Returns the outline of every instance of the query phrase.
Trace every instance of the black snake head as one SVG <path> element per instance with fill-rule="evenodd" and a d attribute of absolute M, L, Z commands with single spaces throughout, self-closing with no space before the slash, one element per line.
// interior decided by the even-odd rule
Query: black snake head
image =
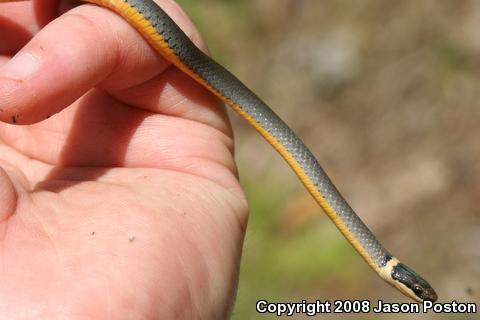
<path fill-rule="evenodd" d="M 414 271 L 399 261 L 392 269 L 391 274 L 392 279 L 396 282 L 395 287 L 403 287 L 403 291 L 407 290 L 410 291 L 408 295 L 418 301 L 431 301 L 433 302 L 437 300 L 437 294 L 427 281 L 426 281 L 419 275 Z"/>

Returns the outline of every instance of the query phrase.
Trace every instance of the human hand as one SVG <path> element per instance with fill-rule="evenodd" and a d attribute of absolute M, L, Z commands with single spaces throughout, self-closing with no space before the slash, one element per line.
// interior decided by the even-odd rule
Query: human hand
<path fill-rule="evenodd" d="M 232 309 L 247 214 L 247 206 L 237 178 L 233 155 L 232 134 L 225 111 L 219 102 L 185 75 L 158 56 L 124 20 L 108 10 L 91 5 L 82 5 L 55 18 L 59 3 L 55 0 L 0 4 L 0 118 L 0 125 L 0 233 L 2 245 L 0 249 L 0 318 L 45 319 L 224 319 Z M 157 1 L 196 43 L 205 50 L 199 35 L 182 11 L 170 0 Z M 62 12 L 70 8 L 62 5 Z"/>

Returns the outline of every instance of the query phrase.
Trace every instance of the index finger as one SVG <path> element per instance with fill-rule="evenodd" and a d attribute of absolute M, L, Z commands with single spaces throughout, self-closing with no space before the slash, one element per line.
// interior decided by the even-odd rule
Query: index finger
<path fill-rule="evenodd" d="M 26 44 L 39 29 L 35 17 L 32 2 L 20 1 L 11 2 L 4 0 L 0 0 L 0 54 L 6 55 L 11 54 L 17 51 Z"/>
<path fill-rule="evenodd" d="M 75 6 L 79 4 L 79 2 L 56 0 L 0 0 L 0 54 L 6 55 L 14 53 L 19 50 L 42 28 L 61 14 L 71 9 Z"/>

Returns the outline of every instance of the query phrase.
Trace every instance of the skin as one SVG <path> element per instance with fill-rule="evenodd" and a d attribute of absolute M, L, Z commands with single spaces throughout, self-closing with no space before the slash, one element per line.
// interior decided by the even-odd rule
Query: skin
<path fill-rule="evenodd" d="M 236 289 L 241 250 L 247 219 L 247 205 L 237 178 L 233 155 L 232 133 L 225 111 L 219 102 L 182 73 L 160 58 L 124 20 L 105 9 L 89 5 L 81 5 L 66 13 L 74 4 L 48 0 L 0 4 L 0 166 L 0 319 L 226 319 L 231 311 Z M 157 1 L 199 46 L 206 50 L 201 38 L 186 16 L 172 0 Z M 15 53 L 22 67 L 5 66 Z"/>

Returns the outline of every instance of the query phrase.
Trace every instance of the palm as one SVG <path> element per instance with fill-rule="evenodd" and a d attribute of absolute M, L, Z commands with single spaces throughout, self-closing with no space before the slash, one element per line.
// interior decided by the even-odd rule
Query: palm
<path fill-rule="evenodd" d="M 3 124 L 0 128 L 0 164 L 8 175 L 0 179 L 0 191 L 4 190 L 4 208 L 12 208 L 3 212 L 0 280 L 0 299 L 4 316 L 18 314 L 18 310 L 25 310 L 25 318 L 41 318 L 62 315 L 74 318 L 220 318 L 226 315 L 233 296 L 246 214 L 246 207 L 236 178 L 231 149 L 232 141 L 224 113 L 206 92 L 173 68 L 165 68 L 165 62 L 154 60 L 151 64 L 158 64 L 156 75 L 150 80 L 136 79 L 135 83 L 126 85 L 116 77 L 106 78 L 97 89 L 91 90 L 63 111 L 40 123 L 22 127 Z M 16 200 L 10 186 L 10 180 L 18 196 Z"/>

